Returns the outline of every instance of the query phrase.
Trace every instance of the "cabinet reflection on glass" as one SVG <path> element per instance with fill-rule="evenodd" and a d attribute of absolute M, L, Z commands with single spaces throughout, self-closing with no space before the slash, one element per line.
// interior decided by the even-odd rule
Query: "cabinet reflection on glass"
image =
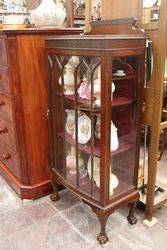
<path fill-rule="evenodd" d="M 100 36 L 81 36 L 72 38 L 47 40 L 46 44 L 50 65 L 51 79 L 50 83 L 51 103 L 51 107 L 53 111 L 52 122 L 53 154 L 53 166 L 52 164 L 54 193 L 52 200 L 58 200 L 57 183 L 62 184 L 84 200 L 84 202 L 91 206 L 98 218 L 101 226 L 101 231 L 98 237 L 98 241 L 103 244 L 109 240 L 105 231 L 105 226 L 108 216 L 120 206 L 131 203 L 130 213 L 127 220 L 132 224 L 136 223 L 136 219 L 133 214 L 136 201 L 139 197 L 137 190 L 137 175 L 141 122 L 140 113 L 142 105 L 142 92 L 144 81 L 145 36 L 141 33 L 138 37 L 128 36 L 122 41 L 122 35 L 119 39 L 115 36 L 110 36 L 106 37 Z M 102 46 L 101 43 L 106 44 Z"/>

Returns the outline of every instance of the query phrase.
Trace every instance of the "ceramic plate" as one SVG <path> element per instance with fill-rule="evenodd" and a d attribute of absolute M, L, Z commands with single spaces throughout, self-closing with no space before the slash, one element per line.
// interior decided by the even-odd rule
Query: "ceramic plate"
<path fill-rule="evenodd" d="M 82 144 L 85 144 L 90 140 L 91 136 L 91 121 L 89 117 L 85 114 L 82 114 L 78 119 L 78 142 Z"/>

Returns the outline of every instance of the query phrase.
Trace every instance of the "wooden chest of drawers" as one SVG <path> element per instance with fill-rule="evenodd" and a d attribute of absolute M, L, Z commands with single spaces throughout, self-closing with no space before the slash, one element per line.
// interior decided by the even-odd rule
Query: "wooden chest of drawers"
<path fill-rule="evenodd" d="M 45 38 L 51 35 L 78 34 L 82 31 L 78 29 L 59 29 L 55 30 L 47 29 L 29 29 L 25 30 L 4 30 L 0 31 L 0 173 L 23 199 L 34 199 L 51 192 L 50 167 L 51 163 L 50 154 L 50 119 L 47 115 L 49 107 L 49 103 L 47 89 L 47 63 L 44 46 L 44 42 Z"/>

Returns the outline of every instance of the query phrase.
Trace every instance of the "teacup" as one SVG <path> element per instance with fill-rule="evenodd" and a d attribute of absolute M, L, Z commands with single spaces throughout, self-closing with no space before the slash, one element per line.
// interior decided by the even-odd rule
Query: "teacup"
<path fill-rule="evenodd" d="M 125 76 L 126 75 L 124 71 L 125 70 L 117 70 L 115 74 L 113 75 L 120 76 Z"/>

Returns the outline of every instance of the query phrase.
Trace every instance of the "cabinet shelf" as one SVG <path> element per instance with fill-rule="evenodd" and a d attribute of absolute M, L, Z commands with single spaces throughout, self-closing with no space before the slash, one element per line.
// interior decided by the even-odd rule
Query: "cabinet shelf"
<path fill-rule="evenodd" d="M 91 105 L 90 100 L 81 99 L 79 96 L 77 99 L 77 106 L 76 108 L 75 101 L 75 95 L 69 95 L 71 96 L 65 95 L 64 94 L 65 98 L 64 97 L 65 101 L 66 107 L 68 107 L 70 109 L 79 109 L 85 111 L 91 111 Z M 118 98 L 114 98 L 111 104 L 113 108 L 125 105 L 129 105 L 136 102 L 136 100 L 135 98 L 121 97 L 116 97 Z M 98 113 L 101 111 L 101 107 L 97 106 L 94 106 L 93 108 L 93 112 Z M 58 95 L 61 95 L 59 92 Z"/>
<path fill-rule="evenodd" d="M 136 76 L 134 75 L 127 75 L 122 77 L 120 76 L 121 77 L 117 76 L 113 76 L 112 78 L 112 81 L 119 81 L 132 79 L 136 79 Z"/>
<path fill-rule="evenodd" d="M 113 156 L 120 154 L 129 150 L 134 146 L 126 142 L 122 139 L 120 139 L 119 142 L 119 147 L 116 151 L 112 151 L 111 154 Z M 91 142 L 86 143 L 88 144 L 82 144 L 78 143 L 78 149 L 88 154 L 91 154 Z M 94 156 L 100 157 L 100 140 L 99 140 L 95 138 L 94 141 L 94 148 L 93 152 Z M 69 135 L 66 131 L 65 135 L 65 139 L 67 143 L 73 146 L 77 146 L 75 144 L 75 140 L 73 139 L 71 135 Z M 63 139 L 63 133 L 58 133 L 58 136 Z"/>

